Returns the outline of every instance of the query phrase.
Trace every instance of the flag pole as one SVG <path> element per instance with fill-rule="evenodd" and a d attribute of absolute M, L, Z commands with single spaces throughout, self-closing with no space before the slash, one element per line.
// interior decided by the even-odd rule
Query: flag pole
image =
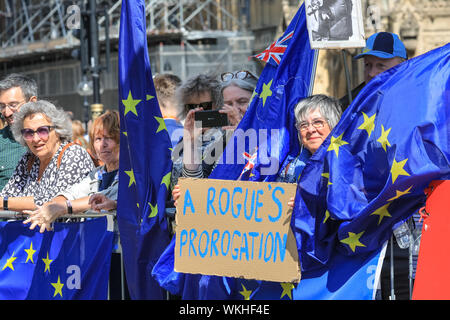
<path fill-rule="evenodd" d="M 319 51 L 319 49 L 314 49 L 314 57 L 312 70 L 311 75 L 309 90 L 308 92 L 308 96 L 311 96 L 313 92 L 315 79 L 316 72 L 318 59 Z"/>
<path fill-rule="evenodd" d="M 347 86 L 347 90 L 348 94 L 349 103 L 350 105 L 353 99 L 351 91 L 350 75 L 347 63 L 347 56 L 345 48 L 344 50 L 343 48 L 341 52 L 342 54 L 343 59 L 345 74 L 346 82 Z"/>

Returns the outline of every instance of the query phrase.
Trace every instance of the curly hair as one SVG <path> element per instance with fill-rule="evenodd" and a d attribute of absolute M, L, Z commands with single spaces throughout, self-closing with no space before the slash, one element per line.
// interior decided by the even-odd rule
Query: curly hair
<path fill-rule="evenodd" d="M 22 136 L 21 130 L 23 129 L 23 122 L 26 117 L 36 114 L 42 114 L 56 127 L 55 131 L 58 135 L 61 142 L 71 141 L 72 137 L 72 127 L 70 119 L 66 112 L 62 109 L 58 108 L 50 102 L 45 100 L 37 100 L 39 101 L 25 103 L 20 109 L 19 111 L 14 114 L 14 121 L 11 126 L 11 130 L 15 139 L 23 146 L 28 146 Z"/>
<path fill-rule="evenodd" d="M 223 104 L 222 89 L 222 85 L 215 75 L 211 74 L 199 74 L 186 80 L 177 90 L 176 94 L 178 103 L 183 111 L 179 118 L 182 119 L 187 115 L 188 111 L 184 106 L 186 102 L 190 97 L 197 96 L 205 92 L 209 92 L 211 96 L 212 101 L 215 108 L 220 108 Z"/>

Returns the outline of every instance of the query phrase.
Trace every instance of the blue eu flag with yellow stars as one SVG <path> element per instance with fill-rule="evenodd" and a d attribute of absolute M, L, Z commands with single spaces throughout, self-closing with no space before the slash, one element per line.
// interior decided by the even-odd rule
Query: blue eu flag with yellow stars
<path fill-rule="evenodd" d="M 281 166 L 289 154 L 295 156 L 299 153 L 299 146 L 297 132 L 295 126 L 294 108 L 299 101 L 310 94 L 313 82 L 315 57 L 317 51 L 312 50 L 309 43 L 304 5 L 302 4 L 283 35 L 257 57 L 267 62 L 263 70 L 252 96 L 248 109 L 233 135 L 228 141 L 222 156 L 209 178 L 215 179 L 264 181 L 274 181 Z M 180 296 L 185 299 L 241 299 L 253 297 L 253 285 L 260 287 L 261 282 L 248 285 L 246 281 L 237 279 L 204 275 L 184 274 L 173 271 L 174 263 L 174 251 L 175 241 L 172 241 L 162 256 L 153 272 L 161 284 L 169 291 Z M 288 292 L 281 284 L 275 283 L 277 300 L 283 291 Z"/>
<path fill-rule="evenodd" d="M 289 154 L 296 157 L 299 152 L 298 134 L 295 125 L 294 109 L 297 102 L 311 94 L 315 69 L 317 50 L 312 50 L 309 43 L 304 5 L 302 4 L 282 36 L 257 57 L 267 62 L 262 72 L 246 112 L 233 135 L 227 143 L 222 157 L 209 177 L 213 179 L 264 181 L 274 181 L 282 164 Z"/>
<path fill-rule="evenodd" d="M 37 230 L 31 230 L 20 221 L 0 221 L 0 300 L 105 300 L 108 296 L 108 288 L 110 264 L 113 242 L 113 224 L 112 217 L 102 217 L 83 222 L 73 223 L 54 223 L 54 230 L 40 234 Z"/>
<path fill-rule="evenodd" d="M 424 190 L 432 180 L 446 180 L 450 178 L 450 127 L 449 123 L 450 91 L 450 44 L 402 63 L 378 75 L 367 84 L 344 114 L 341 120 L 307 164 L 300 177 L 291 227 L 295 234 L 302 268 L 302 277 L 312 277 L 315 272 L 318 276 L 329 275 L 328 281 L 323 279 L 329 296 L 347 298 L 352 296 L 339 296 L 340 285 L 347 283 L 332 274 L 337 271 L 336 260 L 342 265 L 365 257 L 369 258 L 381 248 L 396 227 L 424 205 L 425 198 Z M 301 281 L 294 295 L 301 293 L 302 285 Z M 346 272 L 344 279 L 351 279 L 352 273 Z M 356 289 L 365 283 L 354 283 Z"/>
<path fill-rule="evenodd" d="M 121 10 L 119 44 L 119 106 L 121 125 L 118 204 L 117 215 L 128 288 L 132 299 L 165 299 L 165 293 L 151 276 L 151 271 L 162 250 L 166 247 L 169 241 L 169 235 L 165 218 L 165 205 L 172 167 L 171 156 L 171 142 L 157 102 L 148 55 L 144 0 L 123 0 Z"/>

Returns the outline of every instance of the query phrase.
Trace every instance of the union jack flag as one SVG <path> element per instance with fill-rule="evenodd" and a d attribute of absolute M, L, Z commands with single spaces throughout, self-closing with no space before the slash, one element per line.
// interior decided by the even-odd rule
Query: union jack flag
<path fill-rule="evenodd" d="M 255 164 L 257 156 L 257 148 L 255 148 L 255 150 L 253 154 L 251 156 L 249 153 L 245 152 L 243 153 L 243 157 L 247 160 L 248 160 L 247 164 L 244 167 L 238 179 L 236 180 L 242 180 L 244 174 L 249 171 L 251 172 Z"/>
<path fill-rule="evenodd" d="M 278 66 L 285 51 L 295 31 L 291 31 L 279 39 L 274 42 L 261 53 L 253 56 L 259 59 L 269 63 L 275 64 L 275 66 Z"/>

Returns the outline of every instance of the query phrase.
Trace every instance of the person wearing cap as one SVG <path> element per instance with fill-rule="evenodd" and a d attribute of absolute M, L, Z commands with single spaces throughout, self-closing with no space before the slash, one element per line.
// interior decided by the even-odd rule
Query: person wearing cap
<path fill-rule="evenodd" d="M 351 102 L 368 82 L 372 80 L 377 75 L 399 64 L 407 59 L 407 53 L 404 45 L 397 34 L 386 32 L 380 32 L 374 34 L 367 39 L 366 46 L 361 54 L 356 55 L 353 59 L 364 59 L 364 82 L 352 90 L 350 100 L 348 95 L 341 98 L 340 102 L 344 110 L 349 106 Z"/>

